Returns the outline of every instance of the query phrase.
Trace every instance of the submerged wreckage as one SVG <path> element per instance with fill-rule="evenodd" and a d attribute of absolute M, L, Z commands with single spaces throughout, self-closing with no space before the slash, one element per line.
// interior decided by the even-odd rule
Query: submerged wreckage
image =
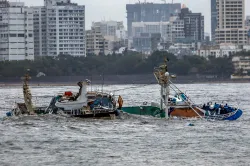
<path fill-rule="evenodd" d="M 53 97 L 48 107 L 34 107 L 32 101 L 32 97 L 28 82 L 31 78 L 27 72 L 23 78 L 23 87 L 24 103 L 16 103 L 15 108 L 11 111 L 6 113 L 7 116 L 31 115 L 42 114 L 57 114 L 60 112 L 69 115 L 73 117 L 88 118 L 98 118 L 109 117 L 113 119 L 117 116 L 119 116 L 119 111 L 116 106 L 116 101 L 114 95 L 102 92 L 94 91 L 87 92 L 87 87 L 90 83 L 89 80 L 78 82 L 79 89 L 78 93 L 74 95 L 73 93 L 69 91 L 64 93 L 64 94 Z M 123 106 L 122 105 L 121 101 L 119 101 L 119 107 Z"/>

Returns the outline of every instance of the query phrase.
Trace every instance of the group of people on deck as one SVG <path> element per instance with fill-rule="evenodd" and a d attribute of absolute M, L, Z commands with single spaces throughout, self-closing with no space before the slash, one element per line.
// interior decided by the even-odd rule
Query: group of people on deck
<path fill-rule="evenodd" d="M 206 103 L 208 104 L 204 104 L 202 108 L 203 109 L 207 111 L 209 111 L 210 114 L 215 114 L 219 115 L 222 114 L 226 114 L 230 112 L 232 110 L 228 109 L 228 105 L 226 104 L 227 105 L 223 105 L 215 103 L 214 105 L 211 103 Z"/>

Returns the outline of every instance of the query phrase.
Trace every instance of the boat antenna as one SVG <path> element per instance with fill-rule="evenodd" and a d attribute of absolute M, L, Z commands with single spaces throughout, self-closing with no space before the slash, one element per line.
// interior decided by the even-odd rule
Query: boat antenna
<path fill-rule="evenodd" d="M 92 91 L 92 73 L 91 75 L 91 93 Z"/>
<path fill-rule="evenodd" d="M 104 79 L 104 74 L 102 74 L 102 94 L 103 96 L 103 91 Z"/>

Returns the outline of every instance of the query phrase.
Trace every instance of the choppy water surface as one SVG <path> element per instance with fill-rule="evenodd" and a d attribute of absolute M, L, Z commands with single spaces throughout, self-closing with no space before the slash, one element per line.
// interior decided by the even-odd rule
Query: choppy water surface
<path fill-rule="evenodd" d="M 250 84 L 194 84 L 190 85 L 178 85 L 178 87 L 187 93 L 197 103 L 203 103 L 211 100 L 238 105 L 244 110 L 244 114 L 239 120 L 232 122 L 223 121 L 219 122 L 198 121 L 191 121 L 195 126 L 191 127 L 187 125 L 190 121 L 182 120 L 173 120 L 169 121 L 150 117 L 142 117 L 131 115 L 123 115 L 122 119 L 118 119 L 113 121 L 105 120 L 89 120 L 70 118 L 65 116 L 53 115 L 49 115 L 33 117 L 23 117 L 0 120 L 0 166 L 8 166 L 61 165 L 65 166 L 72 165 L 114 165 L 118 166 L 131 165 L 225 165 L 249 165 L 250 161 L 250 134 L 249 130 L 250 124 Z M 119 85 L 115 86 L 104 86 L 104 91 L 112 92 L 116 95 L 122 95 L 125 105 L 139 105 L 146 101 L 159 101 L 159 86 L 157 85 L 128 89 L 136 85 Z M 11 109 L 15 101 L 18 102 L 22 101 L 22 91 L 21 87 L 2 87 L 0 98 L 0 118 L 4 116 L 6 111 Z M 77 91 L 78 87 L 31 87 L 34 102 L 40 106 L 47 105 L 53 95 L 66 90 L 70 90 Z M 114 93 L 112 89 L 126 89 Z M 102 88 L 96 86 L 92 89 Z"/>

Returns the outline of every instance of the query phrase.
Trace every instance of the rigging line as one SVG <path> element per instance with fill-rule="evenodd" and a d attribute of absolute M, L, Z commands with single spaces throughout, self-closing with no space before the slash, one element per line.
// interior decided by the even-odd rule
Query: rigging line
<path fill-rule="evenodd" d="M 192 106 L 188 101 L 184 100 L 185 103 L 188 104 L 191 109 L 201 118 L 203 118 Z M 172 86 L 168 86 L 177 93 L 178 93 Z M 178 90 L 180 91 L 179 88 Z M 192 104 L 194 104 L 193 102 Z M 192 101 L 191 100 L 191 102 L 192 102 Z"/>
<path fill-rule="evenodd" d="M 152 85 L 154 85 L 154 83 L 150 84 L 140 85 L 137 86 L 126 88 L 115 90 L 113 91 L 115 92 L 124 90 L 133 89 L 144 87 Z"/>
<path fill-rule="evenodd" d="M 180 93 L 184 93 L 186 96 L 187 97 L 188 97 L 186 93 L 182 92 L 171 80 L 168 81 L 172 84 L 171 85 L 175 86 L 173 87 L 176 88 Z M 189 98 L 188 98 L 191 103 L 194 104 L 194 102 Z M 174 90 L 177 94 L 179 92 L 177 92 Z"/>

